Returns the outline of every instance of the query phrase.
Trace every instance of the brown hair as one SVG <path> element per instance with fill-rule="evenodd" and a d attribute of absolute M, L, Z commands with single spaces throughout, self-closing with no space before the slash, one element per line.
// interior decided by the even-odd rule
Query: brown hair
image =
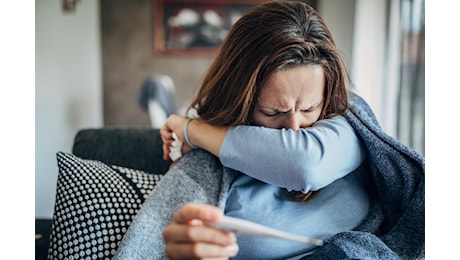
<path fill-rule="evenodd" d="M 320 119 L 344 113 L 347 107 L 347 86 L 349 82 L 348 73 L 330 32 L 320 15 L 310 6 L 302 2 L 286 1 L 274 1 L 260 4 L 250 10 L 237 21 L 229 32 L 221 47 L 220 51 L 204 78 L 201 88 L 191 105 L 197 112 L 201 119 L 210 124 L 220 126 L 233 126 L 251 123 L 252 107 L 261 89 L 269 75 L 278 70 L 313 64 L 322 66 L 325 78 L 324 103 L 321 114 Z"/>

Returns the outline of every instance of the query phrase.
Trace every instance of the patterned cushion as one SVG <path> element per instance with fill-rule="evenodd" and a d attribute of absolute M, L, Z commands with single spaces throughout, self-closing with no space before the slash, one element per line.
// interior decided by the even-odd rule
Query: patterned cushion
<path fill-rule="evenodd" d="M 53 225 L 50 240 L 49 259 L 109 259 L 113 257 L 122 238 L 141 205 L 162 176 L 158 174 L 152 174 L 137 170 L 105 164 L 99 161 L 82 159 L 71 154 L 59 152 L 57 157 L 59 172 L 57 184 L 57 192 L 53 220 Z"/>

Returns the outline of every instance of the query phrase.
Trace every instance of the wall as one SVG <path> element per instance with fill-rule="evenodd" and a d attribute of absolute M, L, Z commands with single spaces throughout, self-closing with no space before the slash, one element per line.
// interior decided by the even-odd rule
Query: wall
<path fill-rule="evenodd" d="M 201 79 L 212 61 L 212 57 L 169 57 L 154 55 L 153 50 L 153 1 L 147 0 L 101 0 L 101 22 L 103 65 L 104 105 L 104 122 L 106 126 L 123 125 L 149 125 L 150 123 L 147 112 L 143 111 L 138 104 L 138 99 L 143 81 L 153 74 L 165 74 L 170 76 L 175 83 L 178 106 L 187 106 L 194 94 Z"/>
<path fill-rule="evenodd" d="M 355 12 L 355 0 L 320 0 L 318 3 L 318 10 L 328 26 L 333 36 L 337 46 L 340 50 L 351 75 L 352 73 L 352 67 L 353 47 L 353 43 Z"/>
<path fill-rule="evenodd" d="M 61 9 L 61 1 L 51 0 L 35 0 L 35 7 L 35 131 L 35 218 L 51 218 L 54 208 L 55 194 L 58 170 L 56 163 L 56 151 L 70 152 L 74 136 L 80 128 L 102 126 L 102 96 L 99 21 L 99 1 L 79 1 L 75 14 L 64 14 Z"/>

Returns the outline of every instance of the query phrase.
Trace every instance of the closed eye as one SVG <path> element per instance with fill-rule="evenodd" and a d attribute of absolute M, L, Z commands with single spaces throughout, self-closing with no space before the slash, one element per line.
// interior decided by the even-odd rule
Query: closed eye
<path fill-rule="evenodd" d="M 284 112 L 280 112 L 268 113 L 263 112 L 264 115 L 269 117 L 273 117 L 283 113 Z"/>
<path fill-rule="evenodd" d="M 262 111 L 262 112 L 265 116 L 272 117 L 282 114 L 286 114 L 290 112 L 290 110 L 286 111 L 279 111 L 277 110 L 272 112 Z"/>
<path fill-rule="evenodd" d="M 266 116 L 269 117 L 273 117 L 279 114 L 279 112 L 274 113 L 270 114 L 272 113 L 262 113 Z"/>

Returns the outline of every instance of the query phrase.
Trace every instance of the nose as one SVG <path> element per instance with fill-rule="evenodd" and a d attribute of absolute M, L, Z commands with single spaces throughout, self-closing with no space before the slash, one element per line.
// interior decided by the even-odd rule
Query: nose
<path fill-rule="evenodd" d="M 284 128 L 289 129 L 295 130 L 299 130 L 301 127 L 301 119 L 298 113 L 290 113 L 287 117 Z"/>

